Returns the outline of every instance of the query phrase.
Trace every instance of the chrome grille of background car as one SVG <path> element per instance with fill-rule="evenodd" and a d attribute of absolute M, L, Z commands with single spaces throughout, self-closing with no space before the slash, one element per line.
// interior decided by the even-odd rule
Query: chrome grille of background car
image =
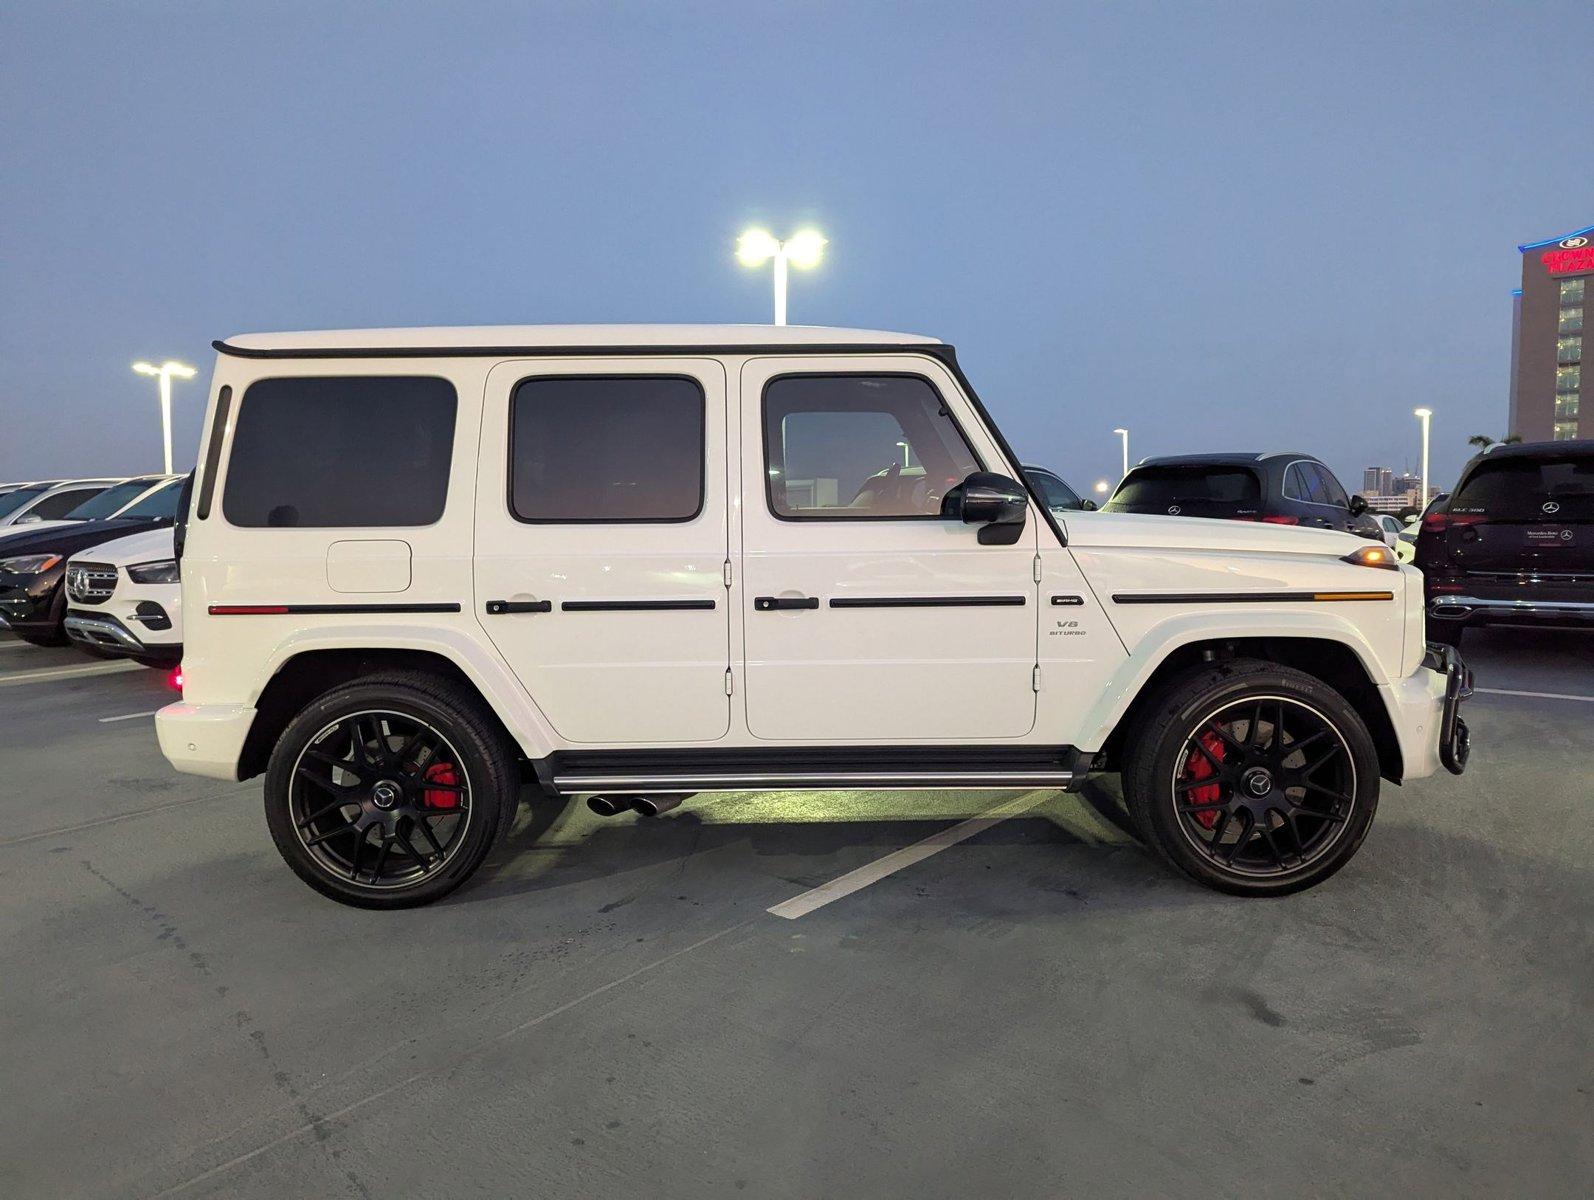
<path fill-rule="evenodd" d="M 117 583 L 118 569 L 114 566 L 89 563 L 70 563 L 66 572 L 66 587 L 68 596 L 74 603 L 97 604 L 102 603 L 112 595 Z"/>

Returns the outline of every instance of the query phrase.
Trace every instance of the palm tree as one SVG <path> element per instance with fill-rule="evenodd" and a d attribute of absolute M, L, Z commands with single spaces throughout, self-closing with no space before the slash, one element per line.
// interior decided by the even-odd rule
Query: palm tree
<path fill-rule="evenodd" d="M 1468 438 L 1468 444 L 1477 446 L 1483 449 L 1487 449 L 1495 444 L 1497 440 L 1488 435 L 1479 434 Z M 1499 444 L 1517 444 L 1523 441 L 1522 435 L 1518 433 L 1511 433 L 1498 440 Z"/>

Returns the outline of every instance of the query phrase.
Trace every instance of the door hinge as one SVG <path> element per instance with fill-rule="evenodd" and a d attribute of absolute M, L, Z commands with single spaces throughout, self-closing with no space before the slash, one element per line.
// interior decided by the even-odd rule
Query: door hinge
<path fill-rule="evenodd" d="M 1041 689 L 1041 668 L 1037 665 L 1033 668 L 1032 675 L 1032 690 L 1038 693 Z"/>
<path fill-rule="evenodd" d="M 724 689 L 727 696 L 733 695 L 733 674 L 730 668 L 727 668 L 724 678 Z"/>
<path fill-rule="evenodd" d="M 1042 561 L 1041 557 L 1038 553 L 1034 556 L 1032 570 L 1034 582 L 1039 583 L 1042 579 Z"/>
<path fill-rule="evenodd" d="M 723 564 L 723 572 L 722 574 L 724 586 L 728 589 L 732 586 L 732 561 L 727 558 Z"/>

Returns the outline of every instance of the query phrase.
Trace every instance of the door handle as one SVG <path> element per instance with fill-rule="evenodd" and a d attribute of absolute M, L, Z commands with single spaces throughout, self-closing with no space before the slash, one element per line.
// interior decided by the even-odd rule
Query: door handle
<path fill-rule="evenodd" d="M 547 600 L 537 601 L 516 601 L 488 600 L 484 608 L 488 615 L 495 615 L 529 613 L 547 613 L 552 611 L 552 602 Z"/>
<path fill-rule="evenodd" d="M 759 611 L 770 611 L 816 609 L 820 606 L 818 597 L 790 597 L 756 596 L 754 602 L 754 608 Z"/>

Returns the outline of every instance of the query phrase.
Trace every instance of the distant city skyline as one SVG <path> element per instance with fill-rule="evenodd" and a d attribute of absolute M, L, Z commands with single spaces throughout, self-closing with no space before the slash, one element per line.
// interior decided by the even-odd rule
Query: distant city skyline
<path fill-rule="evenodd" d="M 248 10 L 150 1 L 133 6 L 12 6 L 0 38 L 0 219 L 7 234 L 0 292 L 0 479 L 158 469 L 162 452 L 155 389 L 130 364 L 178 358 L 201 372 L 173 387 L 175 466 L 192 466 L 215 338 L 256 329 L 525 322 L 769 320 L 769 276 L 737 265 L 734 239 L 747 227 L 820 229 L 829 240 L 822 265 L 791 280 L 790 321 L 931 333 L 954 343 L 973 382 L 1022 457 L 1054 467 L 1082 491 L 1119 475 L 1118 425 L 1130 428 L 1132 457 L 1207 450 L 1303 450 L 1351 482 L 1370 460 L 1411 465 L 1420 451 L 1414 406 L 1433 408 L 1432 482 L 1445 485 L 1473 452 L 1468 436 L 1508 433 L 1511 290 L 1522 267 L 1514 247 L 1588 224 L 1594 165 L 1566 150 L 1566 80 L 1585 77 L 1587 4 L 1551 2 L 1468 10 L 1377 5 L 1221 7 L 924 4 L 912 13 L 886 6 L 293 4 Z"/>

